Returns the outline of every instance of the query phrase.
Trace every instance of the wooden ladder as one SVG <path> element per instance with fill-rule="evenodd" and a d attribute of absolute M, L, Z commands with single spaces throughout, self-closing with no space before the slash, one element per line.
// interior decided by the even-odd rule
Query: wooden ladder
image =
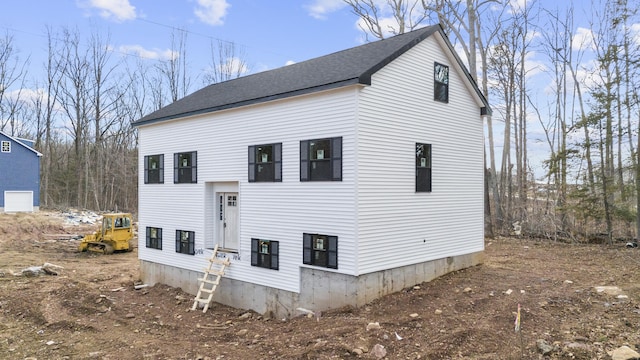
<path fill-rule="evenodd" d="M 220 280 L 224 273 L 225 268 L 231 264 L 228 258 L 221 259 L 217 259 L 218 245 L 217 243 L 210 258 L 208 267 L 205 269 L 203 277 L 198 279 L 200 282 L 200 286 L 191 310 L 196 310 L 199 304 L 204 304 L 203 313 L 206 313 L 209 307 L 216 289 L 220 282 Z"/>

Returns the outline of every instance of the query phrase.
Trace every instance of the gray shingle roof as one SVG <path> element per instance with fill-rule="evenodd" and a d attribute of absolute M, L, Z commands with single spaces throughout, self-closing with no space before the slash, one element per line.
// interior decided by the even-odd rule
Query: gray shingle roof
<path fill-rule="evenodd" d="M 210 85 L 191 94 L 134 122 L 135 126 L 242 106 L 354 84 L 363 84 L 370 85 L 371 75 L 408 50 L 437 31 L 442 31 L 441 25 L 434 25 L 390 38 L 373 42 L 313 59 L 219 83 Z"/>

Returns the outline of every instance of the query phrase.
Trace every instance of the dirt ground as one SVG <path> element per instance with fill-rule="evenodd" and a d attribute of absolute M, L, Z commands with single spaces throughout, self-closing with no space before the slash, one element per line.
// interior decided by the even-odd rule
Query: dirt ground
<path fill-rule="evenodd" d="M 558 243 L 508 238 L 486 240 L 486 263 L 385 297 L 360 308 L 348 308 L 324 312 L 320 318 L 303 316 L 287 319 L 271 319 L 252 312 L 214 304 L 208 312 L 189 311 L 193 297 L 178 289 L 160 285 L 134 290 L 138 277 L 137 251 L 111 255 L 76 253 L 78 240 L 62 240 L 60 235 L 84 233 L 97 226 L 64 226 L 61 216 L 43 212 L 35 215 L 0 215 L 0 359 L 377 359 L 381 345 L 386 353 L 385 359 L 610 359 L 608 352 L 625 344 L 636 351 L 640 345 L 640 249 L 627 249 L 622 242 L 613 246 Z M 23 269 L 46 263 L 63 266 L 58 275 L 16 276 Z M 595 286 L 618 286 L 623 295 L 598 292 Z M 521 331 L 517 334 L 513 326 L 519 303 L 521 307 Z M 542 341 L 549 345 L 544 356 L 537 343 Z"/>

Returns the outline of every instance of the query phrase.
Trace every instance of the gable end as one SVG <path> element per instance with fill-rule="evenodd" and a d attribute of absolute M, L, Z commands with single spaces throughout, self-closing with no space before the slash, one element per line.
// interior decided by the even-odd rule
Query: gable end
<path fill-rule="evenodd" d="M 438 31 L 442 31 L 442 27 L 438 24 L 430 27 L 426 31 L 410 41 L 403 46 L 375 65 L 364 72 L 358 79 L 358 83 L 365 85 L 371 85 L 371 81 L 372 75 L 387 65 L 407 51 L 424 40 L 429 37 L 434 33 Z"/>

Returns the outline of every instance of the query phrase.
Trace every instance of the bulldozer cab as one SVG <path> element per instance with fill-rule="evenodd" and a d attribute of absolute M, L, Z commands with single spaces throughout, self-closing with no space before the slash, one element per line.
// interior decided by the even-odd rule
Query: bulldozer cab
<path fill-rule="evenodd" d="M 106 214 L 103 216 L 102 231 L 102 239 L 116 242 L 120 242 L 124 241 L 128 242 L 131 237 L 131 214 L 122 214 L 118 213 L 116 214 Z"/>
<path fill-rule="evenodd" d="M 123 229 L 130 229 L 131 225 L 131 219 L 128 214 L 113 214 L 113 216 L 110 214 L 103 217 L 103 223 L 102 228 L 103 236 L 114 233 L 114 231 L 119 231 Z"/>

